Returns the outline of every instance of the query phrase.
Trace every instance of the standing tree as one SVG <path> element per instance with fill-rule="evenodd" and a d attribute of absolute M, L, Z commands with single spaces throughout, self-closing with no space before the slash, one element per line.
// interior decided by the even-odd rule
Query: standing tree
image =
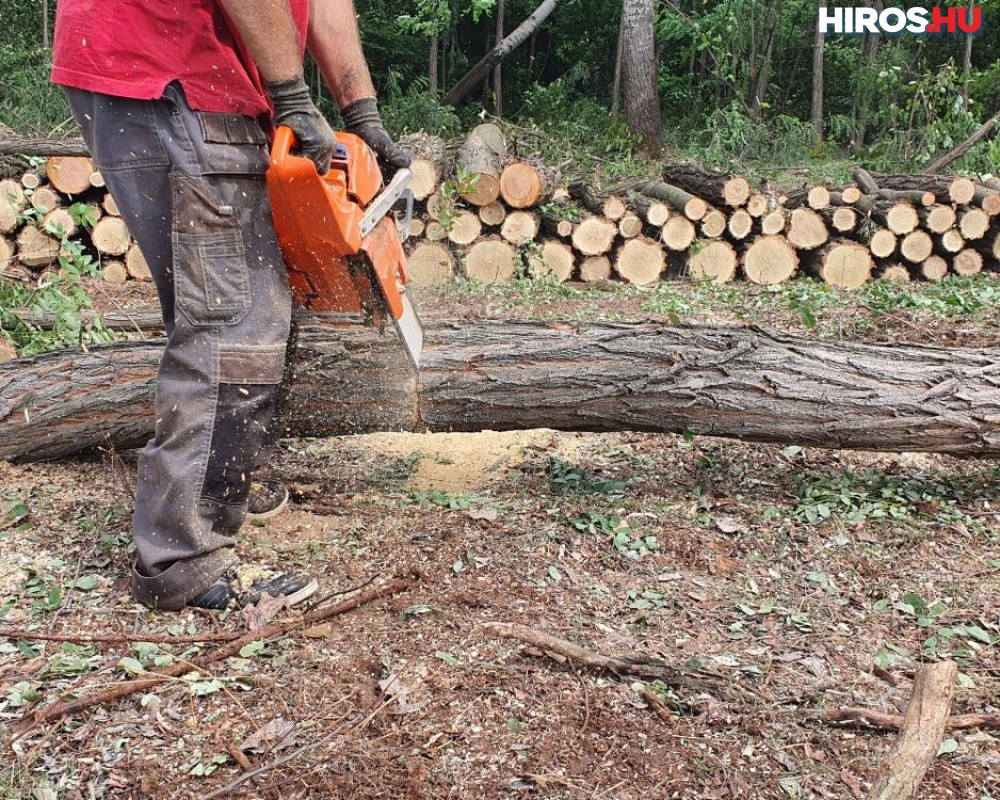
<path fill-rule="evenodd" d="M 827 4 L 826 0 L 818 0 L 818 11 L 813 50 L 812 103 L 811 121 L 815 131 L 815 140 L 820 143 L 824 136 L 823 110 L 824 100 L 824 54 L 825 36 L 819 25 L 819 16 Z"/>
<path fill-rule="evenodd" d="M 625 121 L 630 130 L 641 137 L 647 146 L 657 148 L 662 146 L 663 141 L 653 20 L 654 0 L 623 0 L 622 20 L 623 54 L 622 69 Z"/>

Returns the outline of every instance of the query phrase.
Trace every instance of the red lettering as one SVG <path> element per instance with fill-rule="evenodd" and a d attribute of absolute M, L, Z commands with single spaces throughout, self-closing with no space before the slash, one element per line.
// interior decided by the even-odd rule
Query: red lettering
<path fill-rule="evenodd" d="M 982 9 L 978 6 L 974 6 L 971 10 L 971 21 L 969 18 L 970 11 L 964 8 L 959 9 L 958 24 L 959 29 L 965 33 L 972 34 L 979 33 L 982 27 Z"/>
<path fill-rule="evenodd" d="M 928 32 L 949 33 L 955 33 L 958 23 L 958 10 L 954 7 L 943 8 L 936 6 L 931 9 L 932 15 L 931 24 L 927 27 Z"/>

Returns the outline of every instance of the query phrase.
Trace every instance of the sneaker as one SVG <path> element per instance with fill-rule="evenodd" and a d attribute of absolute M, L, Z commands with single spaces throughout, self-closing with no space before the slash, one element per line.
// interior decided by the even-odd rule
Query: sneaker
<path fill-rule="evenodd" d="M 278 514 L 286 508 L 289 500 L 289 492 L 285 485 L 278 481 L 270 480 L 261 480 L 253 482 L 249 496 L 246 516 L 247 520 L 265 520 Z"/>
<path fill-rule="evenodd" d="M 288 606 L 295 605 L 313 594 L 318 587 L 318 582 L 310 576 L 300 572 L 283 572 L 275 569 L 249 564 L 240 564 L 226 571 L 204 592 L 186 605 L 200 608 L 218 610 L 233 608 L 237 609 L 255 605 L 265 593 L 274 598 L 284 597 Z"/>

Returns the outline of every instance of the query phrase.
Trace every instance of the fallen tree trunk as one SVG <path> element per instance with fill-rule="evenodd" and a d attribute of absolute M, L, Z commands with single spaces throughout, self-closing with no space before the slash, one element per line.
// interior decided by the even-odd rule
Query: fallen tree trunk
<path fill-rule="evenodd" d="M 300 324 L 286 429 L 288 434 L 321 436 L 388 430 L 468 431 L 549 428 L 577 431 L 682 431 L 754 441 L 880 451 L 931 451 L 963 456 L 1000 457 L 1000 349 L 977 350 L 900 344 L 884 345 L 820 341 L 744 328 L 671 328 L 652 323 L 593 324 L 475 321 L 428 325 L 419 381 L 407 373 L 398 345 L 374 331 L 304 319 Z M 142 443 L 152 431 L 152 384 L 162 344 L 148 341 L 57 353 L 0 364 L 0 459 L 30 460 L 58 458 L 98 446 L 130 446 Z"/>

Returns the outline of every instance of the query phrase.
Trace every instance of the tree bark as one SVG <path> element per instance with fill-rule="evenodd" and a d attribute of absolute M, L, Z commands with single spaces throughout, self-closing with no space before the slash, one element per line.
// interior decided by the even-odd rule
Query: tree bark
<path fill-rule="evenodd" d="M 829 342 L 771 333 L 753 328 L 671 328 L 651 323 L 586 324 L 484 321 L 428 325 L 419 379 L 412 377 L 396 340 L 356 326 L 339 327 L 305 317 L 300 323 L 286 433 L 321 436 L 388 430 L 474 431 L 545 427 L 573 431 L 683 431 L 763 442 L 900 452 L 923 451 L 996 458 L 1000 452 L 1000 350 Z M 152 431 L 152 393 L 162 343 L 147 341 L 47 354 L 0 365 L 0 459 L 47 460 L 102 446 L 142 445 Z"/>
<path fill-rule="evenodd" d="M 524 43 L 545 19 L 554 11 L 560 0 L 544 0 L 530 16 L 496 46 L 464 75 L 442 98 L 442 105 L 455 105 L 485 79 L 495 65 L 499 63 L 508 55 Z"/>
<path fill-rule="evenodd" d="M 54 156 L 89 156 L 90 152 L 82 139 L 67 139 L 63 140 L 14 137 L 7 139 L 0 140 L 0 156 L 16 155 L 49 157 Z"/>
<path fill-rule="evenodd" d="M 815 142 L 821 142 L 824 137 L 823 108 L 824 100 L 824 58 L 825 36 L 817 21 L 813 50 L 812 99 L 812 107 L 811 118 L 815 133 Z M 826 8 L 827 0 L 818 0 L 818 14 Z"/>
<path fill-rule="evenodd" d="M 655 51 L 655 41 L 653 25 L 654 0 L 623 0 L 623 17 L 622 32 L 624 36 L 622 71 L 624 102 L 624 119 L 629 129 L 644 140 L 647 146 L 659 148 L 663 145 L 662 125 Z"/>

